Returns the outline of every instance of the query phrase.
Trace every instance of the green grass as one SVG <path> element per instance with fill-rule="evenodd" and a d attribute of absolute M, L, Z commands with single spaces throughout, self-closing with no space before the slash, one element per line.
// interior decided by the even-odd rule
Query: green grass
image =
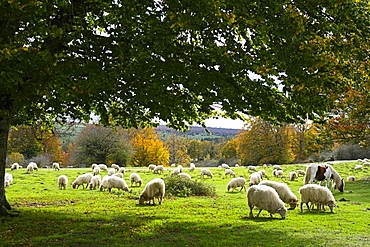
<path fill-rule="evenodd" d="M 130 171 L 138 171 L 144 182 L 143 187 L 132 187 L 132 193 L 123 193 L 115 190 L 111 193 L 79 188 L 74 190 L 69 186 L 66 191 L 58 189 L 56 178 L 62 174 L 68 175 L 70 184 L 79 174 L 89 171 L 89 169 L 63 169 L 59 171 L 41 169 L 33 174 L 26 174 L 24 169 L 12 173 L 14 177 L 13 184 L 6 190 L 7 198 L 14 210 L 19 211 L 19 216 L 0 218 L 0 246 L 369 246 L 370 206 L 370 181 L 365 179 L 370 176 L 370 169 L 366 168 L 362 171 L 353 172 L 354 162 L 344 162 L 333 166 L 344 177 L 355 174 L 358 180 L 352 183 L 346 182 L 345 193 L 333 192 L 339 207 L 335 208 L 333 214 L 328 210 L 324 212 L 308 212 L 305 207 L 303 213 L 297 208 L 288 212 L 285 221 L 275 214 L 272 219 L 266 211 L 262 211 L 260 218 L 248 218 L 249 211 L 244 190 L 240 192 L 227 192 L 226 188 L 229 178 L 224 178 L 224 172 L 219 168 L 211 169 L 214 175 L 214 179 L 204 179 L 205 183 L 215 186 L 217 195 L 213 197 L 165 197 L 161 206 L 137 206 L 139 196 L 146 182 L 156 176 L 145 169 L 128 168 L 125 177 L 127 182 Z M 279 181 L 283 180 L 287 182 L 294 193 L 299 197 L 298 189 L 302 185 L 303 177 L 296 181 L 291 182 L 286 179 L 276 179 L 271 176 L 272 167 L 265 168 L 270 179 Z M 289 171 L 305 168 L 300 165 L 284 165 L 286 175 Z M 237 175 L 249 176 L 247 168 L 233 168 Z M 191 176 L 199 180 L 199 167 Z M 161 177 L 169 175 L 172 171 L 166 171 Z M 338 201 L 343 198 L 349 201 Z M 257 209 L 253 212 L 256 216 Z"/>

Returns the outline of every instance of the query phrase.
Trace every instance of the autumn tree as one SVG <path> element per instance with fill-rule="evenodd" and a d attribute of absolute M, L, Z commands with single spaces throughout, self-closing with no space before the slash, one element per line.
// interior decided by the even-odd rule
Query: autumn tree
<path fill-rule="evenodd" d="M 171 165 L 173 163 L 179 165 L 185 166 L 190 164 L 191 159 L 189 154 L 188 153 L 189 142 L 191 142 L 187 138 L 174 134 L 168 136 L 165 142 L 165 144 L 170 153 L 170 161 Z"/>
<path fill-rule="evenodd" d="M 3 184 L 9 128 L 14 125 L 41 123 L 46 125 L 54 121 L 83 120 L 88 123 L 92 111 L 98 116 L 102 124 L 120 125 L 126 128 L 152 125 L 160 120 L 166 121 L 170 127 L 181 129 L 194 122 L 201 124 L 218 109 L 226 115 L 235 118 L 242 113 L 277 122 L 290 122 L 321 118 L 332 106 L 338 95 L 357 79 L 359 83 L 368 70 L 367 58 L 369 31 L 369 6 L 366 1 L 348 0 L 344 1 L 330 0 L 319 3 L 315 0 L 283 1 L 241 1 L 233 2 L 176 0 L 156 1 L 108 1 L 104 0 L 40 1 L 19 0 L 15 1 L 2 1 L 0 5 L 0 29 L 2 36 L 0 43 L 0 135 L 0 215 L 5 215 L 10 207 L 6 200 Z M 258 77 L 251 79 L 250 74 L 255 73 Z"/>
<path fill-rule="evenodd" d="M 235 159 L 239 157 L 239 146 L 240 146 L 239 142 L 239 138 L 232 138 L 223 146 L 221 151 L 222 157 L 226 158 L 227 159 Z"/>
<path fill-rule="evenodd" d="M 158 137 L 153 128 L 145 128 L 137 131 L 131 130 L 133 136 L 131 140 L 131 144 L 133 148 L 133 156 L 130 164 L 133 166 L 148 166 L 149 164 L 162 165 L 168 165 L 169 163 L 170 154 L 168 148 L 164 144 Z"/>

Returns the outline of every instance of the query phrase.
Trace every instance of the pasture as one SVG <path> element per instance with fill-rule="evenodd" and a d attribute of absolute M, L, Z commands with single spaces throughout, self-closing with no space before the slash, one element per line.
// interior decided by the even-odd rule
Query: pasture
<path fill-rule="evenodd" d="M 123 193 L 114 188 L 111 192 L 78 188 L 73 190 L 70 184 L 79 174 L 92 171 L 91 169 L 67 168 L 56 171 L 42 168 L 32 174 L 27 174 L 25 168 L 14 172 L 6 171 L 13 174 L 13 183 L 6 190 L 7 198 L 15 211 L 19 212 L 19 216 L 0 218 L 0 246 L 7 246 L 369 246 L 370 240 L 369 230 L 370 226 L 370 168 L 366 167 L 361 171 L 354 171 L 353 168 L 357 161 L 336 163 L 334 167 L 345 180 L 348 175 L 356 175 L 357 181 L 347 182 L 343 193 L 332 191 L 338 206 L 332 214 L 328 209 L 324 212 L 308 212 L 305 206 L 302 214 L 298 206 L 295 210 L 288 210 L 286 219 L 282 220 L 278 214 L 271 218 L 268 212 L 263 210 L 259 218 L 250 218 L 245 191 L 227 192 L 226 186 L 230 178 L 225 178 L 223 168 L 210 168 L 214 175 L 213 179 L 205 178 L 203 182 L 215 186 L 217 195 L 213 197 L 165 197 L 161 206 L 157 206 L 138 205 L 138 198 L 146 183 L 153 178 L 169 176 L 173 168 L 169 168 L 161 175 L 152 174 L 145 168 L 126 168 L 125 178 L 133 193 Z M 295 181 L 291 181 L 287 178 L 276 178 L 272 176 L 272 167 L 265 167 L 266 172 L 270 180 L 285 181 L 299 199 L 298 189 L 304 184 L 302 175 Z M 145 183 L 140 187 L 130 187 L 129 174 L 134 171 L 138 172 Z M 66 190 L 59 190 L 56 177 L 63 174 L 69 177 L 69 185 Z M 294 170 L 305 169 L 304 165 L 282 165 L 285 175 Z M 249 177 L 248 168 L 233 168 L 237 176 Z M 183 169 L 195 179 L 200 180 L 200 168 L 196 168 L 193 173 L 188 172 L 188 168 Z M 259 209 L 254 209 L 255 216 Z"/>

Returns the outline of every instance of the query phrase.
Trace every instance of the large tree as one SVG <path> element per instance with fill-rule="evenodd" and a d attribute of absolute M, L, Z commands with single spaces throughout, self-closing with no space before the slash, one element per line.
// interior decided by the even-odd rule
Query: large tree
<path fill-rule="evenodd" d="M 6 214 L 5 205 L 9 208 L 3 186 L 5 167 L 7 136 L 11 125 L 39 122 L 46 123 L 52 120 L 64 121 L 70 118 L 88 120 L 92 111 L 100 117 L 100 123 L 133 127 L 149 125 L 153 119 L 168 121 L 170 127 L 182 128 L 193 122 L 200 123 L 218 107 L 232 117 L 237 117 L 236 112 L 260 116 L 264 119 L 276 121 L 293 121 L 321 116 L 331 107 L 336 95 L 367 71 L 367 54 L 369 18 L 367 1 L 345 0 L 332 0 L 317 2 L 317 0 L 239 1 L 200 0 L 118 1 L 94 0 L 52 1 L 10 0 L 0 2 L 0 67 L 0 215 Z M 260 76 L 255 79 L 250 79 L 251 72 Z M 273 76 L 281 79 L 278 84 Z"/>

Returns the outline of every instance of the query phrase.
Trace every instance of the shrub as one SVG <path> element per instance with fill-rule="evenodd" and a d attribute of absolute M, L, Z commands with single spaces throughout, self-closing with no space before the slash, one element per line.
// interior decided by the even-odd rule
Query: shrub
<path fill-rule="evenodd" d="M 216 188 L 212 185 L 206 184 L 200 181 L 196 181 L 184 179 L 180 179 L 177 177 L 165 177 L 164 179 L 166 186 L 166 195 L 176 196 L 180 197 L 195 196 L 212 196 L 216 195 Z"/>

